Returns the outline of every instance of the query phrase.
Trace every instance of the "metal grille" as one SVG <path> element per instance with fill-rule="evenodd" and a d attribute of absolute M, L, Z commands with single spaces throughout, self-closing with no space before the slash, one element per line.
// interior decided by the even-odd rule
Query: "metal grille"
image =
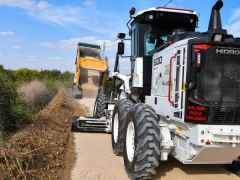
<path fill-rule="evenodd" d="M 175 142 L 177 142 L 176 146 L 177 144 L 177 146 L 182 148 L 185 149 L 186 149 L 187 145 L 187 143 L 185 139 L 184 139 L 180 136 L 176 135 L 175 138 Z"/>
<path fill-rule="evenodd" d="M 214 124 L 227 125 L 233 125 L 240 124 L 240 108 L 228 108 L 223 107 L 219 108 L 212 108 L 210 115 L 210 123 Z"/>

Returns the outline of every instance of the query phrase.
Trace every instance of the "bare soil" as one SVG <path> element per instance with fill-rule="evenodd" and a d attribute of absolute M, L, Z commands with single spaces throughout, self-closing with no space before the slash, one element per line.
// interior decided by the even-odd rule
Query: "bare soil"
<path fill-rule="evenodd" d="M 72 180 L 123 180 L 128 179 L 126 173 L 124 169 L 124 165 L 121 157 L 114 155 L 111 149 L 111 137 L 109 134 L 97 133 L 99 134 L 91 133 L 93 134 L 87 133 L 74 133 L 76 148 L 77 155 L 77 159 L 76 163 L 72 172 Z"/>
<path fill-rule="evenodd" d="M 111 135 L 107 134 L 98 133 L 75 133 L 75 139 L 77 155 L 77 160 L 74 168 L 72 172 L 72 180 L 114 180 L 129 180 L 127 173 L 124 168 L 123 157 L 114 155 L 112 150 L 111 143 Z M 184 165 L 179 162 L 173 158 L 170 158 L 168 162 L 160 162 L 159 173 L 156 179 L 167 180 L 237 180 L 240 178 L 235 175 L 224 169 L 224 167 L 220 165 Z"/>

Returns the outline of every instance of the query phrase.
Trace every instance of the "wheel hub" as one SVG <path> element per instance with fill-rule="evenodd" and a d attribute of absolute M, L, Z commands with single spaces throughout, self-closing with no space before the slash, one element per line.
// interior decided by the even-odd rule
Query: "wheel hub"
<path fill-rule="evenodd" d="M 118 113 L 116 113 L 114 117 L 113 133 L 113 135 L 115 144 L 116 142 L 117 144 L 118 136 L 119 126 Z"/>
<path fill-rule="evenodd" d="M 126 147 L 128 160 L 131 162 L 133 161 L 135 150 L 135 142 L 134 144 L 135 134 L 134 124 L 131 120 L 131 123 L 130 121 L 127 128 L 126 141 Z"/>

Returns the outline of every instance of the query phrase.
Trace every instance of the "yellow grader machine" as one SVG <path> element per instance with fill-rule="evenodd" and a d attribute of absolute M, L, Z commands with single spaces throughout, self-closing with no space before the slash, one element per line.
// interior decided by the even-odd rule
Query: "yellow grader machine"
<path fill-rule="evenodd" d="M 101 83 L 104 73 L 107 69 L 108 66 L 106 61 L 102 59 L 101 60 L 100 54 L 101 50 L 99 45 L 89 44 L 80 42 L 79 44 L 78 42 L 76 62 L 75 60 L 76 70 L 72 89 L 72 93 L 73 97 L 78 99 L 82 98 L 84 91 L 83 93 L 82 85 L 86 80 L 88 75 L 88 71 L 91 70 L 98 72 L 99 72 L 100 79 L 99 77 L 99 83 Z"/>
<path fill-rule="evenodd" d="M 96 98 L 93 112 L 91 117 L 80 117 L 74 116 L 72 120 L 72 131 L 81 131 L 102 132 L 110 132 L 110 120 L 106 120 L 106 118 L 109 114 L 105 111 L 107 103 L 107 100 L 105 88 L 106 82 L 108 65 L 106 60 L 101 59 L 100 52 L 101 54 L 101 50 L 99 45 L 89 44 L 80 42 L 78 44 L 76 62 L 75 60 L 76 70 L 72 90 L 72 94 L 75 99 L 80 99 L 86 96 L 91 96 L 91 98 Z M 94 85 L 93 89 L 97 89 L 97 92 L 92 93 L 88 92 L 93 90 L 88 86 L 91 86 L 90 77 L 92 80 Z"/>

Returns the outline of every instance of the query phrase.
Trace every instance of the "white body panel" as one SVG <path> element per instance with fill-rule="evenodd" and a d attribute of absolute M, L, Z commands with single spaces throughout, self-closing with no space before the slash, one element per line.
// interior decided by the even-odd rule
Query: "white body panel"
<path fill-rule="evenodd" d="M 180 161 L 185 164 L 228 164 L 232 163 L 232 161 L 237 159 L 240 155 L 240 126 L 222 125 L 196 125 L 192 124 L 173 121 L 173 120 L 169 121 L 162 117 L 159 123 L 164 124 L 162 123 L 168 124 L 171 133 L 172 139 L 174 143 L 174 148 L 171 152 L 171 155 Z"/>
<path fill-rule="evenodd" d="M 240 156 L 240 126 L 238 125 L 231 126 L 221 125 L 203 125 L 187 123 L 184 120 L 185 110 L 186 82 L 187 58 L 188 46 L 188 39 L 177 42 L 173 45 L 153 55 L 152 76 L 152 81 L 151 96 L 145 96 L 145 103 L 153 108 L 159 116 L 160 118 L 159 124 L 160 128 L 165 124 L 168 128 L 172 137 L 169 141 L 169 133 L 161 133 L 161 139 L 166 139 L 169 144 L 171 140 L 174 147 L 161 145 L 160 149 L 167 149 L 163 152 L 161 160 L 166 160 L 166 152 L 170 152 L 171 155 L 180 161 L 185 164 L 229 164 Z"/>
<path fill-rule="evenodd" d="M 138 16 L 146 12 L 153 11 L 166 12 L 179 13 L 186 14 L 190 14 L 197 15 L 197 13 L 195 11 L 182 9 L 167 8 L 161 7 L 163 8 L 159 7 L 156 7 L 158 8 L 152 7 L 154 8 L 149 8 L 149 9 L 138 12 L 137 16 Z"/>
<path fill-rule="evenodd" d="M 146 96 L 146 104 L 152 106 L 158 114 L 169 118 L 173 120 L 184 122 L 185 106 L 185 91 L 186 75 L 186 71 L 187 67 L 185 62 L 187 61 L 187 43 L 189 39 L 188 39 L 177 42 L 174 47 L 170 47 L 165 49 L 158 53 L 154 54 L 153 58 L 152 73 L 152 81 L 151 96 Z M 171 70 L 171 81 L 170 78 L 170 68 Z M 174 104 L 170 103 L 171 100 Z M 168 90 L 170 85 L 170 91 Z"/>
<path fill-rule="evenodd" d="M 135 63 L 133 77 L 133 83 L 132 81 L 133 85 L 131 86 L 135 87 L 138 87 L 139 88 L 143 87 L 143 58 L 136 58 Z"/>

